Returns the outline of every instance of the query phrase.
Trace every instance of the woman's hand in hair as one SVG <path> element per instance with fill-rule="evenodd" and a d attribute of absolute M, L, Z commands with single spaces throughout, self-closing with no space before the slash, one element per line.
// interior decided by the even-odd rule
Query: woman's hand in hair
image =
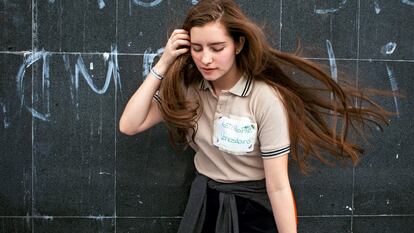
<path fill-rule="evenodd" d="M 157 64 L 157 71 L 164 73 L 177 57 L 189 51 L 190 43 L 190 38 L 189 34 L 186 30 L 182 29 L 175 29 L 171 35 L 165 47 L 164 52 L 159 61 Z"/>

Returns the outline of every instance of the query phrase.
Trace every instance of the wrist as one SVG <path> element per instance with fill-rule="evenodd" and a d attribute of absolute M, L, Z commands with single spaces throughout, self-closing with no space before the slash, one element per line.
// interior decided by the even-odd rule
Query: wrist
<path fill-rule="evenodd" d="M 153 77 L 161 81 L 164 79 L 164 76 L 162 75 L 157 71 L 153 68 L 151 68 L 150 72 Z"/>
<path fill-rule="evenodd" d="M 161 75 L 159 76 L 164 76 L 168 68 L 168 65 L 167 65 L 163 62 L 160 60 L 153 68 L 157 74 Z"/>

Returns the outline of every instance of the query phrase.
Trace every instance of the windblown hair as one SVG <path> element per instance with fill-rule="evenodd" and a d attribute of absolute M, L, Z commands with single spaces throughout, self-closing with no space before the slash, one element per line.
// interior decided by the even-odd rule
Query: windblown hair
<path fill-rule="evenodd" d="M 355 165 L 363 151 L 362 147 L 351 141 L 351 132 L 363 136 L 365 129 L 374 126 L 378 127 L 382 130 L 382 124 L 389 124 L 388 118 L 392 113 L 388 112 L 369 98 L 370 94 L 376 91 L 371 89 L 358 89 L 342 81 L 337 82 L 324 71 L 321 66 L 292 53 L 281 52 L 271 46 L 266 40 L 263 30 L 244 15 L 238 5 L 233 0 L 202 0 L 189 11 L 182 28 L 188 31 L 193 27 L 200 27 L 212 22 L 221 22 L 235 41 L 239 41 L 239 37 L 245 37 L 244 47 L 236 57 L 237 67 L 241 72 L 251 76 L 255 79 L 263 81 L 280 93 L 288 118 L 289 135 L 291 144 L 290 152 L 292 157 L 298 164 L 301 171 L 308 172 L 309 157 L 316 158 L 323 162 L 331 164 L 332 159 L 351 159 Z M 202 113 L 202 106 L 199 99 L 188 101 L 185 96 L 187 90 L 190 86 L 200 82 L 203 78 L 193 61 L 190 54 L 186 53 L 178 57 L 169 68 L 159 90 L 162 100 L 159 104 L 170 134 L 170 139 L 173 145 L 188 145 L 194 138 L 197 128 L 197 121 Z M 305 81 L 299 81 L 295 74 L 301 74 Z"/>

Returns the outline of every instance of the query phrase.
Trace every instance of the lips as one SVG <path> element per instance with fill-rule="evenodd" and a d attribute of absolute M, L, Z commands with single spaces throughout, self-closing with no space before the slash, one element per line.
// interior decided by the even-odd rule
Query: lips
<path fill-rule="evenodd" d="M 200 67 L 200 68 L 203 73 L 207 73 L 207 74 L 212 72 L 217 69 L 215 68 L 208 68 Z"/>

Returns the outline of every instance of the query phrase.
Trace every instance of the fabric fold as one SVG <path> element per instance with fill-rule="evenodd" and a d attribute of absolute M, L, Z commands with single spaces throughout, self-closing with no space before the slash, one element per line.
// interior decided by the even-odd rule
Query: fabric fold
<path fill-rule="evenodd" d="M 186 208 L 184 212 L 182 220 L 179 227 L 178 233 L 201 233 L 205 219 L 207 203 L 207 187 L 211 188 L 220 192 L 219 197 L 219 211 L 216 222 L 216 233 L 239 233 L 238 211 L 237 210 L 236 195 L 253 201 L 261 205 L 271 212 L 272 211 L 270 202 L 266 190 L 265 180 L 240 182 L 234 183 L 221 183 L 213 180 L 203 175 L 198 174 L 193 182 L 190 190 L 190 194 Z"/>

